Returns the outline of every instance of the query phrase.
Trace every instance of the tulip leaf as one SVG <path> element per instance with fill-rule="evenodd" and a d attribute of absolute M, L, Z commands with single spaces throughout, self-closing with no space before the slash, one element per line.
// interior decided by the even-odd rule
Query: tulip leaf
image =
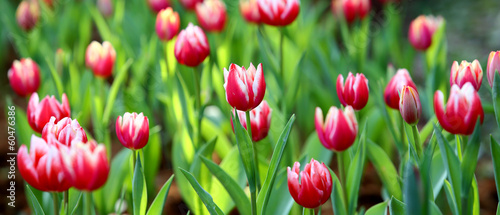
<path fill-rule="evenodd" d="M 477 164 L 478 160 L 478 156 L 480 144 L 480 138 L 481 128 L 479 119 L 476 124 L 474 132 L 469 139 L 467 146 L 465 148 L 464 154 L 461 166 L 462 174 L 462 191 L 461 196 L 462 194 L 462 200 L 465 200 L 469 195 L 469 191 L 472 186 L 471 184 Z"/>
<path fill-rule="evenodd" d="M 494 172 L 495 181 L 497 190 L 500 190 L 500 146 L 496 140 L 490 134 L 490 142 L 491 154 L 493 162 Z M 497 192 L 497 195 L 500 200 L 500 192 Z"/>
<path fill-rule="evenodd" d="M 255 179 L 256 181 L 255 172 L 255 164 L 254 159 L 252 142 L 247 134 L 247 132 L 243 127 L 240 122 L 239 117 L 235 117 L 231 112 L 231 117 L 234 123 L 233 123 L 238 147 L 244 166 L 249 185 L 250 191 L 255 193 L 256 187 Z"/>
<path fill-rule="evenodd" d="M 77 196 L 76 201 L 71 198 L 71 196 L 75 196 L 76 195 L 71 195 L 72 191 L 74 193 L 76 191 L 73 187 L 69 192 L 70 192 L 69 194 L 70 198 L 70 202 L 69 206 L 73 205 L 71 203 L 71 202 L 75 202 L 73 207 L 69 207 L 72 208 L 74 209 L 72 209 L 70 214 L 72 215 L 78 212 L 76 211 L 79 210 L 79 206 L 81 202 L 83 194 L 83 192 L 79 192 L 78 197 Z"/>
<path fill-rule="evenodd" d="M 396 180 L 400 177 L 399 176 L 396 169 L 389 156 L 385 152 L 382 148 L 369 139 L 368 139 L 366 144 L 367 150 L 367 154 L 370 160 L 374 166 L 384 186 L 387 190 L 390 196 L 393 196 L 398 199 L 402 199 L 402 194 L 400 180 Z"/>
<path fill-rule="evenodd" d="M 194 156 L 193 163 L 192 161 L 191 166 L 189 170 L 201 184 L 205 185 L 210 184 L 211 176 L 209 172 L 202 166 L 201 161 L 201 157 L 211 157 L 214 150 L 215 144 L 217 140 L 217 136 L 199 148 Z"/>
<path fill-rule="evenodd" d="M 346 181 L 346 188 L 347 194 L 348 210 L 349 214 L 354 214 L 357 206 L 358 201 L 359 189 L 363 172 L 364 172 L 365 157 L 366 151 L 365 153 L 366 131 L 366 122 L 363 131 L 359 139 L 359 143 L 354 157 L 351 161 L 350 165 L 347 172 Z"/>
<path fill-rule="evenodd" d="M 458 212 L 459 210 L 456 199 L 453 193 L 453 191 L 451 185 L 448 180 L 445 180 L 445 193 L 447 197 L 448 203 L 450 207 L 452 214 L 459 214 Z"/>
<path fill-rule="evenodd" d="M 249 215 L 251 211 L 248 210 L 251 206 L 248 198 L 243 190 L 237 182 L 220 167 L 216 164 L 210 160 L 204 157 L 201 157 L 201 161 L 205 164 L 212 174 L 219 180 L 231 197 L 231 199 L 235 202 L 236 206 L 241 214 L 245 215 Z"/>
<path fill-rule="evenodd" d="M 149 209 L 148 210 L 147 215 L 152 214 L 150 215 L 158 214 L 162 214 L 163 208 L 169 192 L 170 187 L 174 177 L 174 175 L 172 175 L 162 187 L 153 201 Z"/>
<path fill-rule="evenodd" d="M 128 59 L 124 65 L 120 68 L 116 77 L 111 86 L 106 103 L 103 114 L 102 121 L 103 125 L 106 126 L 108 125 L 110 118 L 111 112 L 115 106 L 114 107 L 114 103 L 116 100 L 117 95 L 120 87 L 125 80 L 127 76 L 127 72 L 129 68 L 132 64 L 133 63 L 133 59 Z"/>
<path fill-rule="evenodd" d="M 288 185 L 287 168 L 281 168 L 276 174 L 275 180 L 273 184 L 273 188 L 265 211 L 261 214 L 289 214 L 293 206 L 295 201 L 289 193 Z M 304 162 L 300 161 L 301 163 L 305 163 L 305 159 Z"/>
<path fill-rule="evenodd" d="M 211 215 L 217 215 L 224 214 L 221 210 L 214 202 L 212 197 L 208 192 L 204 190 L 192 174 L 185 170 L 179 167 L 180 171 L 184 174 L 185 177 L 194 189 L 207 209 Z"/>
<path fill-rule="evenodd" d="M 397 199 L 393 197 L 392 197 L 389 204 L 389 210 L 391 215 L 400 215 L 405 214 L 405 204 Z"/>
<path fill-rule="evenodd" d="M 421 212 L 427 213 L 428 205 L 426 199 L 421 192 L 422 190 L 422 186 L 421 181 L 419 177 L 415 172 L 414 167 L 409 159 L 405 167 L 404 180 L 404 196 L 405 210 L 407 215 L 418 215 L 425 214 Z"/>
<path fill-rule="evenodd" d="M 500 98 L 499 94 L 500 92 L 500 80 L 499 73 L 496 71 L 494 75 L 494 78 L 492 88 L 492 99 L 495 116 L 496 121 L 498 126 L 500 127 Z"/>
<path fill-rule="evenodd" d="M 329 168 L 332 178 L 332 187 L 331 200 L 334 213 L 334 214 L 339 215 L 347 215 L 346 206 L 344 195 L 344 192 L 341 184 L 338 178 L 334 172 L 330 169 Z"/>
<path fill-rule="evenodd" d="M 65 91 L 60 77 L 51 61 L 48 56 L 45 59 L 51 73 L 51 75 L 56 86 L 56 87 L 58 94 L 59 99 L 60 99 L 62 95 Z"/>
<path fill-rule="evenodd" d="M 141 214 L 141 215 L 146 213 L 147 200 L 146 181 L 145 183 L 144 173 L 142 169 L 141 161 L 142 160 L 138 158 L 136 162 L 134 172 L 132 184 L 132 190 L 133 208 L 134 214 Z M 135 151 L 132 153 L 136 153 Z"/>
<path fill-rule="evenodd" d="M 382 113 L 383 118 L 392 136 L 399 153 L 401 156 L 406 150 L 406 146 L 402 143 L 401 142 L 396 133 L 395 127 L 387 110 L 386 105 L 384 101 L 383 95 L 379 94 L 376 91 L 375 93 L 377 105 L 381 111 Z M 379 83 L 379 85 L 380 89 L 384 89 L 382 83 Z"/>
<path fill-rule="evenodd" d="M 265 181 L 259 194 L 257 198 L 257 211 L 266 212 L 266 207 L 270 198 L 277 172 L 278 172 L 279 164 L 283 155 L 290 132 L 293 124 L 295 120 L 295 115 L 292 115 L 289 120 L 282 132 L 275 147 L 269 166 Z M 239 117 L 235 117 L 237 121 Z M 241 127 L 240 125 L 236 127 Z"/>
<path fill-rule="evenodd" d="M 387 201 L 379 203 L 378 204 L 371 207 L 366 211 L 365 215 L 387 215 L 387 211 L 388 203 Z"/>
<path fill-rule="evenodd" d="M 431 201 L 429 201 L 430 211 L 430 215 L 442 215 L 442 213 L 438 206 L 437 206 L 435 202 Z"/>
<path fill-rule="evenodd" d="M 32 207 L 35 211 L 34 210 L 35 214 L 37 214 L 44 215 L 45 213 L 42 207 L 34 194 L 31 189 L 30 186 L 26 185 L 28 196 L 28 201 L 31 202 L 32 206 Z"/>

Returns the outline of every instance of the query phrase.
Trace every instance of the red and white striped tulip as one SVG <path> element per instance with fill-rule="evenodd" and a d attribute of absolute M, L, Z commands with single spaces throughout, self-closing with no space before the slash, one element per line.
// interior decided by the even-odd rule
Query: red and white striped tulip
<path fill-rule="evenodd" d="M 251 23 L 260 24 L 261 22 L 261 20 L 257 2 L 257 0 L 241 0 L 240 3 L 240 11 L 243 17 L 247 22 Z"/>
<path fill-rule="evenodd" d="M 438 17 L 421 15 L 410 23 L 409 30 L 408 34 L 409 40 L 413 47 L 418 50 L 424 51 L 431 46 L 433 36 L 437 29 L 441 26 L 443 22 L 443 18 L 439 16 Z"/>
<path fill-rule="evenodd" d="M 17 22 L 21 28 L 25 31 L 29 31 L 35 27 L 39 20 L 40 14 L 40 7 L 37 1 L 35 0 L 23 0 L 19 5 L 16 12 L 16 18 Z"/>
<path fill-rule="evenodd" d="M 277 26 L 286 26 L 292 23 L 297 17 L 299 13 L 300 9 L 300 4 L 299 0 L 257 0 L 260 16 L 262 22 L 268 25 Z"/>
<path fill-rule="evenodd" d="M 96 77 L 106 78 L 112 75 L 115 61 L 116 57 L 116 52 L 111 43 L 105 41 L 101 44 L 96 41 L 92 41 L 90 45 L 86 48 L 86 63 L 87 67 L 91 69 Z"/>
<path fill-rule="evenodd" d="M 33 93 L 37 91 L 40 85 L 40 71 L 38 65 L 33 61 L 29 58 L 24 59 L 19 60 L 21 61 L 16 60 L 13 62 L 12 66 L 8 71 L 8 77 L 10 85 L 16 94 L 20 96 L 24 97 Z"/>
<path fill-rule="evenodd" d="M 268 103 L 264 100 L 260 105 L 250 111 L 250 118 L 252 137 L 253 142 L 257 142 L 267 137 L 270 128 L 271 118 L 272 109 L 269 107 Z M 236 110 L 240 122 L 245 129 L 247 129 L 246 116 L 246 112 Z M 231 123 L 234 132 L 233 120 L 231 118 Z M 234 114 L 235 109 L 233 109 Z"/>
<path fill-rule="evenodd" d="M 332 0 L 332 11 L 334 15 L 339 16 L 343 13 L 344 18 L 348 23 L 352 23 L 354 21 L 358 18 L 362 20 L 368 15 L 371 8 L 370 0 Z"/>
<path fill-rule="evenodd" d="M 360 110 L 365 107 L 368 101 L 369 95 L 368 81 L 362 73 L 357 73 L 355 77 L 350 71 L 344 85 L 344 79 L 341 73 L 337 78 L 337 82 L 336 86 L 337 92 L 338 97 L 343 106 L 352 106 L 356 110 Z"/>
<path fill-rule="evenodd" d="M 460 65 L 455 60 L 451 68 L 450 81 L 450 86 L 453 86 L 455 84 L 461 87 L 467 82 L 472 84 L 476 91 L 480 89 L 482 81 L 483 76 L 483 72 L 480 64 L 478 60 L 475 60 L 471 63 L 464 60 Z"/>
<path fill-rule="evenodd" d="M 227 17 L 226 6 L 222 0 L 205 0 L 201 3 L 197 4 L 195 9 L 198 21 L 202 27 L 206 30 L 210 32 L 220 32 L 224 29 L 226 22 Z"/>
<path fill-rule="evenodd" d="M 322 110 L 318 107 L 316 108 L 315 117 L 315 125 L 318 136 L 320 141 L 327 149 L 339 152 L 343 151 L 349 148 L 354 142 L 356 138 L 358 131 L 358 125 L 353 108 L 351 106 L 347 106 L 344 111 L 341 110 L 336 107 L 332 106 L 329 110 L 326 116 L 325 120 L 323 120 L 323 114 Z"/>
<path fill-rule="evenodd" d="M 258 65 L 257 70 L 251 62 L 248 70 L 235 64 L 230 64 L 229 71 L 224 67 L 224 75 L 225 81 L 224 86 L 226 93 L 226 99 L 231 106 L 238 110 L 243 111 L 248 111 L 257 107 L 262 101 L 265 95 L 266 85 L 262 68 L 262 64 Z"/>
<path fill-rule="evenodd" d="M 171 7 L 171 4 L 169 0 L 147 0 L 148 2 L 149 7 L 155 12 L 157 13 L 167 8 Z"/>
<path fill-rule="evenodd" d="M 118 138 L 122 145 L 130 149 L 135 150 L 143 148 L 147 143 L 149 139 L 149 121 L 147 117 L 143 115 L 143 113 L 138 114 L 134 112 L 135 113 L 128 113 L 128 112 L 123 115 L 118 117 L 116 123 L 116 133 Z"/>
<path fill-rule="evenodd" d="M 81 142 L 85 143 L 88 141 L 87 136 L 84 130 L 80 125 L 76 119 L 72 120 L 71 118 L 67 117 L 62 119 L 57 122 L 55 117 L 51 117 L 49 122 L 44 126 L 42 133 L 42 138 L 47 141 L 50 135 L 54 136 L 60 143 L 65 145 L 69 147 L 71 146 L 73 141 Z"/>
<path fill-rule="evenodd" d="M 413 125 L 417 124 L 420 118 L 421 114 L 421 105 L 419 97 L 419 95 L 416 89 L 410 86 L 404 86 L 401 92 L 400 100 L 399 105 L 399 109 L 402 117 L 408 125 Z"/>
<path fill-rule="evenodd" d="M 159 38 L 164 41 L 168 41 L 172 39 L 174 36 L 178 34 L 180 27 L 180 19 L 178 13 L 174 11 L 173 10 L 173 9 L 169 7 L 167 8 L 162 10 L 157 14 L 156 23 L 156 27 L 155 25 L 156 32 Z"/>
<path fill-rule="evenodd" d="M 205 34 L 201 28 L 190 23 L 189 23 L 188 27 L 180 32 L 177 38 L 175 45 L 174 52 L 175 56 L 179 63 L 191 67 L 195 67 L 202 63 L 210 53 L 210 47 L 207 38 Z"/>
<path fill-rule="evenodd" d="M 392 78 L 387 85 L 384 92 L 384 98 L 385 102 L 390 108 L 394 109 L 399 110 L 399 106 L 400 94 L 402 90 L 403 86 L 410 86 L 414 88 L 414 89 L 418 89 L 417 88 L 410 75 L 407 69 L 399 69 L 395 75 Z"/>
<path fill-rule="evenodd" d="M 28 121 L 33 130 L 39 133 L 42 133 L 44 126 L 50 121 L 51 117 L 55 117 L 55 121 L 58 121 L 66 117 L 70 117 L 71 112 L 68 100 L 66 94 L 62 94 L 62 102 L 60 103 L 56 100 L 54 96 L 49 97 L 48 94 L 41 102 L 37 93 L 36 92 L 32 94 L 28 104 L 27 115 Z"/>
<path fill-rule="evenodd" d="M 287 166 L 287 178 L 289 191 L 294 200 L 300 205 L 306 208 L 317 208 L 326 202 L 329 198 L 332 191 L 332 180 L 330 172 L 326 165 L 315 160 L 311 159 L 310 163 L 306 164 L 304 170 L 300 172 L 300 163 L 296 161 L 292 169 Z"/>
<path fill-rule="evenodd" d="M 487 66 L 487 75 L 488 81 L 491 87 L 493 87 L 493 83 L 495 74 L 495 72 L 498 72 L 500 75 L 500 51 L 492 52 L 494 51 L 492 51 L 489 56 Z"/>

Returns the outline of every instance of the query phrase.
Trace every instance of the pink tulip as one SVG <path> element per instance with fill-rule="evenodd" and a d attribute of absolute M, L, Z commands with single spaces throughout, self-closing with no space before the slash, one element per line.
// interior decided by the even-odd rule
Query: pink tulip
<path fill-rule="evenodd" d="M 219 0 L 206 0 L 196 5 L 196 13 L 198 21 L 202 27 L 206 30 L 210 32 L 220 32 L 224 29 L 227 17 L 226 7 L 223 1 Z"/>
<path fill-rule="evenodd" d="M 257 70 L 251 63 L 249 68 L 241 67 L 235 64 L 230 64 L 229 72 L 225 67 L 224 70 L 224 76 L 225 80 L 224 87 L 226 91 L 226 99 L 231 106 L 238 110 L 243 111 L 247 111 L 256 108 L 262 101 L 264 97 L 266 86 L 262 67 L 262 63 L 258 65 Z"/>
<path fill-rule="evenodd" d="M 46 96 L 41 102 L 36 92 L 32 94 L 28 104 L 27 115 L 28 121 L 33 130 L 39 133 L 43 131 L 44 126 L 50 121 L 51 117 L 55 117 L 55 121 L 59 121 L 65 117 L 70 117 L 71 113 L 69 103 L 66 94 L 62 94 L 62 103 L 60 103 L 56 100 L 54 96 Z"/>
<path fill-rule="evenodd" d="M 399 109 L 402 117 L 409 125 L 413 125 L 417 124 L 420 118 L 421 114 L 421 105 L 419 97 L 419 95 L 416 89 L 410 86 L 404 86 L 401 92 L 400 100 L 399 105 Z"/>
<path fill-rule="evenodd" d="M 343 106 L 352 106 L 356 110 L 360 110 L 365 107 L 368 101 L 369 95 L 368 81 L 364 75 L 359 73 L 357 73 L 355 77 L 350 71 L 347 78 L 344 86 L 344 78 L 340 73 L 337 78 L 337 82 L 336 86 L 337 92 L 339 99 Z"/>
<path fill-rule="evenodd" d="M 40 73 L 38 65 L 33 61 L 29 57 L 28 59 L 15 60 L 12 65 L 8 72 L 9 83 L 16 94 L 20 96 L 24 97 L 33 93 L 37 91 L 40 85 Z"/>
<path fill-rule="evenodd" d="M 257 2 L 257 0 L 242 0 L 244 1 L 240 1 L 240 11 L 243 17 L 247 22 L 251 23 L 260 24 L 261 22 L 261 20 Z"/>
<path fill-rule="evenodd" d="M 160 11 L 157 15 L 156 22 L 156 32 L 159 38 L 164 41 L 168 41 L 172 39 L 179 31 L 180 25 L 180 21 L 178 13 L 174 11 L 170 7 Z"/>
<path fill-rule="evenodd" d="M 315 208 L 320 206 L 328 200 L 332 191 L 332 179 L 329 170 L 324 163 L 320 163 L 312 158 L 310 163 L 306 164 L 305 169 L 300 172 L 300 163 L 296 161 L 292 169 L 287 166 L 287 175 L 289 192 L 295 201 L 300 205 L 306 208 Z"/>
<path fill-rule="evenodd" d="M 143 148 L 147 143 L 149 139 L 149 121 L 147 117 L 143 115 L 143 113 L 138 114 L 134 112 L 135 113 L 130 113 L 126 112 L 123 117 L 121 116 L 118 117 L 116 123 L 116 133 L 118 138 L 122 145 L 130 149 L 135 150 Z"/>
<path fill-rule="evenodd" d="M 451 69 L 450 82 L 451 87 L 456 84 L 461 87 L 468 82 L 472 84 L 474 88 L 478 91 L 481 85 L 483 76 L 483 72 L 478 60 L 475 60 L 471 63 L 463 60 L 459 66 L 457 61 L 454 61 Z"/>
<path fill-rule="evenodd" d="M 270 128 L 272 108 L 271 110 L 268 103 L 264 100 L 260 105 L 250 111 L 250 118 L 252 137 L 253 142 L 257 142 L 265 138 L 268 134 Z M 247 129 L 246 117 L 246 113 L 242 111 L 236 111 L 238 114 L 239 120 L 243 127 Z M 234 131 L 233 122 L 231 118 L 231 124 Z M 235 109 L 233 109 L 234 114 Z"/>
<path fill-rule="evenodd" d="M 101 44 L 95 41 L 94 41 L 87 47 L 86 54 L 86 63 L 87 67 L 91 69 L 96 77 L 106 78 L 112 75 L 114 65 L 116 57 L 116 52 L 111 43 L 105 41 Z"/>
<path fill-rule="evenodd" d="M 201 28 L 190 23 L 189 23 L 188 27 L 180 32 L 177 38 L 175 45 L 174 52 L 175 56 L 179 63 L 191 67 L 195 67 L 202 63 L 210 53 L 210 49 L 209 44 L 207 38 L 205 34 Z"/>
<path fill-rule="evenodd" d="M 339 152 L 348 149 L 354 142 L 356 138 L 358 130 L 358 123 L 357 123 L 353 108 L 351 106 L 347 106 L 343 112 L 337 108 L 332 106 L 329 110 L 326 116 L 326 120 L 323 120 L 323 114 L 322 110 L 318 107 L 316 108 L 315 117 L 315 125 L 318 136 L 320 141 L 327 149 L 337 151 Z"/>
<path fill-rule="evenodd" d="M 44 126 L 42 133 L 42 139 L 48 140 L 50 135 L 54 136 L 60 143 L 65 145 L 69 147 L 71 146 L 73 141 L 81 142 L 85 143 L 88 141 L 87 136 L 84 130 L 80 125 L 76 119 L 72 120 L 71 118 L 67 117 L 60 120 L 56 123 L 56 117 L 51 117 L 49 122 Z"/>
<path fill-rule="evenodd" d="M 400 94 L 404 85 L 409 86 L 415 88 L 413 89 L 417 89 L 415 84 L 411 78 L 408 72 L 408 70 L 404 69 L 399 69 L 395 75 L 392 78 L 387 85 L 384 92 L 384 98 L 385 102 L 390 108 L 394 109 L 399 110 L 399 102 L 400 98 L 399 94 Z"/>
<path fill-rule="evenodd" d="M 300 2 L 297 0 L 257 0 L 261 21 L 266 24 L 274 26 L 286 26 L 292 23 L 297 17 L 299 13 L 300 9 Z"/>
<path fill-rule="evenodd" d="M 37 1 L 35 0 L 23 0 L 19 5 L 16 12 L 16 18 L 17 22 L 22 29 L 26 31 L 29 31 L 34 28 L 37 23 L 38 23 L 40 15 L 40 8 Z"/>
<path fill-rule="evenodd" d="M 495 72 L 498 72 L 500 75 L 500 51 L 495 51 L 497 52 L 491 52 L 488 59 L 487 68 L 487 75 L 488 81 L 491 87 L 493 87 L 493 82 L 495 74 Z"/>
<path fill-rule="evenodd" d="M 358 18 L 362 20 L 368 15 L 371 8 L 370 0 L 332 0 L 332 11 L 337 17 L 343 14 L 344 18 L 348 23 L 352 23 L 354 21 Z"/>
<path fill-rule="evenodd" d="M 433 36 L 437 29 L 442 25 L 443 21 L 442 17 L 427 16 L 421 15 L 410 23 L 408 35 L 410 43 L 412 44 L 415 49 L 423 51 L 427 50 L 431 45 Z"/>

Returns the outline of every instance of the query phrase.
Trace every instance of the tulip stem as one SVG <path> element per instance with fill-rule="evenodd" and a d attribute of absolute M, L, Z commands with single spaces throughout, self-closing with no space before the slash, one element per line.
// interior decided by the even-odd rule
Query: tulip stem
<path fill-rule="evenodd" d="M 255 169 L 256 182 L 257 192 L 261 189 L 261 184 L 260 180 L 259 167 L 258 155 L 256 147 L 256 143 L 253 140 L 252 135 L 251 124 L 250 111 L 247 111 L 245 112 L 246 116 L 246 124 L 248 135 L 252 141 L 253 150 L 253 154 Z"/>
<path fill-rule="evenodd" d="M 56 215 L 60 214 L 57 212 L 59 212 L 58 199 L 57 192 L 52 192 L 53 201 L 54 207 L 54 214 Z"/>
<path fill-rule="evenodd" d="M 132 150 L 132 159 L 133 163 L 132 168 L 132 175 L 134 174 L 137 157 L 136 152 L 135 150 Z"/>
<path fill-rule="evenodd" d="M 461 144 L 462 140 L 460 136 L 461 135 L 455 135 L 456 142 L 457 152 L 458 156 L 460 161 L 462 161 L 462 153 Z"/>
<path fill-rule="evenodd" d="M 286 114 L 286 95 L 285 97 L 286 87 L 284 73 L 284 60 L 283 53 L 284 47 L 283 43 L 284 41 L 284 37 L 283 28 L 281 28 L 280 31 L 280 54 L 279 52 L 280 58 L 279 56 L 280 62 L 280 76 L 282 83 L 282 93 L 283 91 L 282 100 L 282 111 L 285 116 Z"/>
<path fill-rule="evenodd" d="M 422 146 L 420 140 L 419 132 L 417 126 L 418 125 L 413 125 L 412 128 L 413 133 L 414 141 L 416 147 L 417 153 L 420 158 L 422 157 Z"/>
<path fill-rule="evenodd" d="M 92 196 L 91 192 L 85 192 L 85 197 L 86 209 L 85 214 L 88 215 L 92 215 Z"/>
<path fill-rule="evenodd" d="M 309 208 L 303 207 L 303 213 L 301 214 L 306 215 L 315 215 L 315 211 L 314 208 Z"/>
<path fill-rule="evenodd" d="M 66 215 L 69 215 L 69 190 L 68 190 L 63 193 L 64 203 L 64 207 L 66 211 Z"/>
<path fill-rule="evenodd" d="M 257 210 L 256 199 L 256 195 L 257 191 L 255 190 L 253 191 L 251 191 L 251 207 L 252 207 L 251 209 L 252 215 L 257 215 Z"/>
<path fill-rule="evenodd" d="M 201 123 L 203 115 L 202 113 L 201 106 L 200 78 L 200 76 L 197 70 L 197 67 L 193 67 L 195 91 L 195 102 L 197 114 L 198 114 L 197 119 L 197 128 L 195 137 L 196 143 L 194 144 L 198 146 L 201 145 Z"/>

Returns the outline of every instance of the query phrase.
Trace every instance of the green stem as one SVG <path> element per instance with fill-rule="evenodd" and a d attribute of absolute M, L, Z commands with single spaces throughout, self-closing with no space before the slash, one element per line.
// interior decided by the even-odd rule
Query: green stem
<path fill-rule="evenodd" d="M 59 210 L 58 199 L 57 192 L 52 192 L 53 201 L 54 209 L 54 214 L 57 215 L 59 214 Z"/>
<path fill-rule="evenodd" d="M 64 207 L 66 211 L 66 215 L 69 215 L 69 190 L 68 190 L 63 193 L 64 203 Z"/>
<path fill-rule="evenodd" d="M 280 53 L 279 51 L 280 58 L 279 56 L 280 62 L 280 76 L 282 83 L 282 90 L 283 94 L 282 99 L 282 111 L 285 116 L 286 114 L 286 95 L 285 97 L 286 87 L 284 73 L 284 54 L 283 56 L 284 50 L 284 46 L 283 44 L 284 40 L 284 36 L 283 29 L 280 29 Z"/>
<path fill-rule="evenodd" d="M 422 158 L 422 146 L 420 140 L 419 132 L 417 126 L 418 125 L 413 125 L 412 128 L 413 133 L 414 141 L 416 147 L 417 153 L 420 158 Z"/>
<path fill-rule="evenodd" d="M 306 215 L 315 215 L 315 211 L 314 208 L 309 208 L 303 207 L 303 213 L 301 214 Z"/>
<path fill-rule="evenodd" d="M 196 68 L 197 67 L 193 67 L 194 76 L 195 94 L 195 102 L 197 115 L 197 122 L 196 126 L 197 126 L 196 134 L 195 139 L 196 137 L 196 143 L 195 145 L 199 146 L 201 143 L 201 124 L 203 113 L 202 115 L 201 104 L 201 97 L 200 76 Z"/>
<path fill-rule="evenodd" d="M 91 192 L 85 192 L 85 196 L 86 208 L 86 213 L 84 214 L 88 215 L 92 215 L 92 209 L 93 207 Z"/>
<path fill-rule="evenodd" d="M 457 151 L 458 156 L 460 161 L 462 161 L 462 154 L 461 143 L 462 139 L 461 139 L 460 135 L 455 135 Z"/>
<path fill-rule="evenodd" d="M 251 207 L 252 207 L 251 209 L 252 215 L 257 215 L 257 211 L 256 198 L 256 190 L 255 190 L 251 192 Z"/>
<path fill-rule="evenodd" d="M 135 150 L 132 150 L 132 159 L 133 163 L 132 170 L 132 175 L 134 174 L 137 157 L 136 152 Z"/>
<path fill-rule="evenodd" d="M 169 63 L 168 56 L 168 44 L 169 42 L 168 41 L 164 43 L 165 55 L 166 69 L 166 73 L 168 74 L 164 74 L 162 78 L 166 87 L 167 82 L 167 78 L 170 73 Z"/>
<path fill-rule="evenodd" d="M 344 165 L 344 157 L 346 153 L 347 152 L 337 152 L 337 162 L 339 174 L 341 185 L 345 187 L 346 185 L 346 177 Z M 346 209 L 348 205 L 347 198 L 347 194 L 346 189 L 343 189 L 343 193 L 342 194 L 345 200 L 345 207 Z"/>
<path fill-rule="evenodd" d="M 250 111 L 247 111 L 245 112 L 246 116 L 246 123 L 247 131 L 248 135 L 252 141 L 253 151 L 254 162 L 255 168 L 256 183 L 257 189 L 257 193 L 261 188 L 261 184 L 260 179 L 259 168 L 258 155 L 256 147 L 256 142 L 253 141 L 252 135 L 251 124 Z"/>

